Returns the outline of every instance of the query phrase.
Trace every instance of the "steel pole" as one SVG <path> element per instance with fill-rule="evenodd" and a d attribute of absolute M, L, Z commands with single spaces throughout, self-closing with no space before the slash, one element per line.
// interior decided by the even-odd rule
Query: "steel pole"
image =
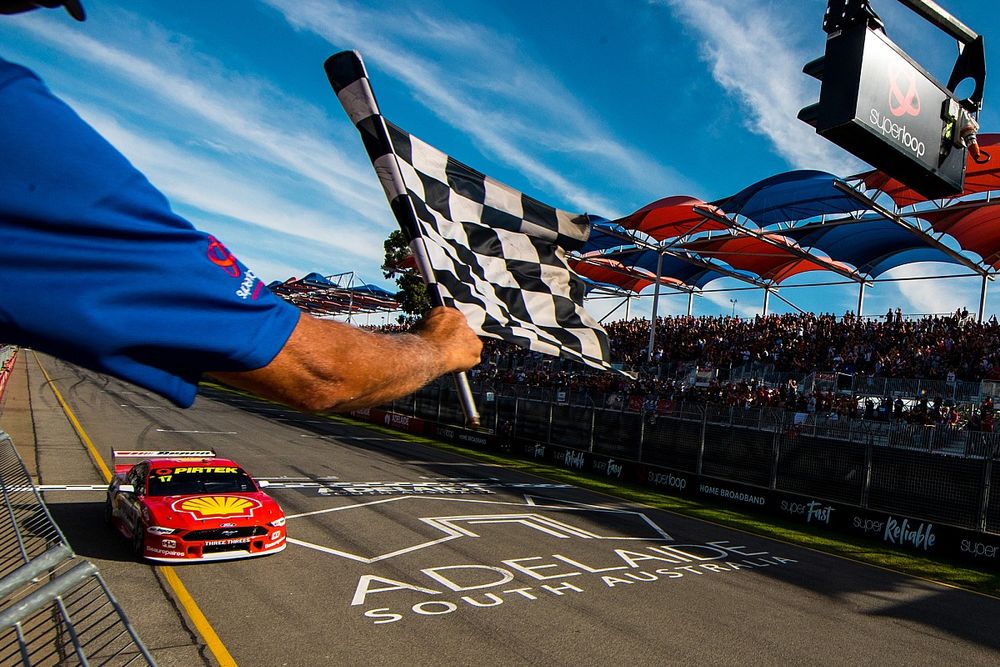
<path fill-rule="evenodd" d="M 654 296 L 651 314 L 650 325 L 650 334 L 647 355 L 647 361 L 652 361 L 654 347 L 658 304 L 662 266 L 663 253 L 658 253 L 658 257 L 656 273 L 656 281 L 654 289 Z"/>
<path fill-rule="evenodd" d="M 981 324 L 984 320 L 986 297 L 988 281 L 988 276 L 983 274 L 981 293 L 978 312 L 978 322 Z"/>

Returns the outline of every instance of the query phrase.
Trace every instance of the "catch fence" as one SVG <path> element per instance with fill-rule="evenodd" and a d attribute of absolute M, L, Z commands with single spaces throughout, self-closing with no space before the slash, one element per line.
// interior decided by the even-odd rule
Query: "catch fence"
<path fill-rule="evenodd" d="M 653 399 L 623 400 L 614 408 L 584 392 L 561 392 L 554 394 L 523 388 L 509 394 L 473 387 L 483 426 L 510 440 L 556 445 L 779 491 L 803 494 L 872 510 L 892 512 L 971 530 L 1000 534 L 1000 435 L 947 427 L 930 427 L 899 422 L 847 419 L 786 412 L 776 408 L 744 408 L 700 403 L 669 404 Z M 438 381 L 391 405 L 393 412 L 443 424 L 464 425 L 464 416 L 453 385 Z"/>
<path fill-rule="evenodd" d="M 155 664 L 94 565 L 75 556 L 42 500 L 9 436 L 0 430 L 0 619 L 0 665 L 105 665 L 111 667 Z"/>

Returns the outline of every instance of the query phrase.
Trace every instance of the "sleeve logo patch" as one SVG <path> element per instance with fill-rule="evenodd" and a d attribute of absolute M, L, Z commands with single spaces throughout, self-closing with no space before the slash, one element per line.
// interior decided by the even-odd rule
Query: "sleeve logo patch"
<path fill-rule="evenodd" d="M 241 271 L 236 258 L 220 241 L 213 236 L 208 236 L 209 243 L 207 253 L 208 259 L 213 263 L 221 268 L 230 276 L 236 278 L 240 277 Z"/>

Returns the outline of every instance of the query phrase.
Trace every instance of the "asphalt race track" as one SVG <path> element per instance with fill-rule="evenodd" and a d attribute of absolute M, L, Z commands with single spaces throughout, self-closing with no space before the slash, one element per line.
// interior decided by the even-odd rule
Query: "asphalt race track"
<path fill-rule="evenodd" d="M 274 484 L 269 491 L 285 509 L 291 543 L 280 555 L 238 561 L 172 567 L 231 657 L 240 665 L 607 665 L 866 664 L 899 665 L 997 665 L 1000 658 L 1000 600 L 950 588 L 479 463 L 393 437 L 220 392 L 200 396 L 193 409 L 180 410 L 142 390 L 24 350 L 21 357 L 35 443 L 33 454 L 51 511 L 77 553 L 96 563 L 160 666 L 218 664 L 197 625 L 188 618 L 162 568 L 132 562 L 127 544 L 102 526 L 103 478 L 60 408 L 39 367 L 40 362 L 108 464 L 111 449 L 214 449 Z"/>

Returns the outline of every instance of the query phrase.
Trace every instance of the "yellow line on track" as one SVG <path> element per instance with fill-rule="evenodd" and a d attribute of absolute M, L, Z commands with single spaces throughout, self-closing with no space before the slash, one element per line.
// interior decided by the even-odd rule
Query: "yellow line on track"
<path fill-rule="evenodd" d="M 237 667 L 236 663 L 220 639 L 183 584 L 172 566 L 156 566 L 160 571 L 173 590 L 197 630 L 221 667 Z"/>
<path fill-rule="evenodd" d="M 36 353 L 32 351 L 36 363 L 41 370 L 46 381 L 70 422 L 85 445 L 90 455 L 103 477 L 106 483 L 110 483 L 112 476 L 110 471 L 100 456 L 91 440 L 63 398 L 46 370 L 42 365 Z"/>
<path fill-rule="evenodd" d="M 167 582 L 205 643 L 221 667 L 237 667 L 237 664 L 174 570 L 172 566 L 155 566 Z M 34 358 L 54 395 L 106 481 L 110 483 L 112 476 L 110 471 L 99 455 L 95 446 L 58 390 L 38 358 L 37 354 L 33 352 Z"/>

